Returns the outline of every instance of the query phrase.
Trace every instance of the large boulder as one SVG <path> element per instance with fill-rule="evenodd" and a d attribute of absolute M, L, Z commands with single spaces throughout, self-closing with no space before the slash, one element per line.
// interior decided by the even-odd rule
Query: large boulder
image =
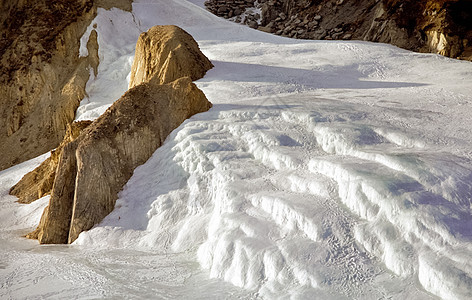
<path fill-rule="evenodd" d="M 187 76 L 194 80 L 202 78 L 208 70 L 212 68 L 213 66 L 206 56 L 202 54 L 197 43 L 192 36 L 177 26 L 168 25 L 166 26 L 154 26 L 147 31 L 141 34 L 137 42 L 135 55 L 132 67 L 129 86 L 131 88 L 141 83 L 153 80 L 161 84 L 171 82 L 182 77 Z"/>
<path fill-rule="evenodd" d="M 212 106 L 203 93 L 194 85 L 188 76 L 165 85 L 161 85 L 153 81 L 136 86 L 128 91 L 91 125 L 82 132 L 77 139 L 65 146 L 60 157 L 49 205 L 44 212 L 39 227 L 27 237 L 38 239 L 40 243 L 72 243 L 82 231 L 87 230 L 100 221 L 113 210 L 118 193 L 131 176 L 135 168 L 145 162 L 164 141 L 170 132 L 181 124 L 184 120 L 197 113 L 206 111 Z"/>

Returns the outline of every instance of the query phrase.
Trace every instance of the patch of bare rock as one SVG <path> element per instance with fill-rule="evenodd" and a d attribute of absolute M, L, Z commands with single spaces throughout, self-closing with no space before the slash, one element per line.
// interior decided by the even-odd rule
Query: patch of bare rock
<path fill-rule="evenodd" d="M 59 147 L 52 151 L 50 157 L 34 170 L 23 177 L 22 180 L 10 189 L 10 195 L 13 195 L 19 198 L 18 203 L 28 204 L 40 198 L 50 194 L 56 177 L 56 171 L 60 157 L 65 146 L 77 138 L 83 129 L 90 125 L 91 121 L 78 121 L 80 122 L 75 122 L 69 125 L 65 136 Z"/>
<path fill-rule="evenodd" d="M 88 67 L 96 63 L 90 59 L 98 49 L 96 41 L 91 40 L 88 45 L 90 56 L 79 58 L 80 38 L 96 14 L 95 4 L 91 0 L 35 1 L 29 0 L 19 1 L 7 0 L 0 2 L 0 36 L 0 154 L 0 170 L 40 155 L 58 146 L 66 133 L 67 125 L 73 121 L 76 110 L 85 94 L 85 86 L 89 76 Z"/>
<path fill-rule="evenodd" d="M 37 239 L 42 243 L 72 243 L 84 231 L 90 229 L 113 210 L 119 192 L 132 175 L 135 168 L 144 163 L 163 142 L 170 133 L 188 118 L 197 113 L 206 111 L 211 108 L 211 104 L 191 80 L 200 79 L 213 65 L 200 51 L 197 44 L 189 34 L 174 26 L 156 26 L 140 36 L 132 69 L 134 81 L 132 87 L 101 116 L 91 124 L 75 123 L 70 127 L 70 133 L 50 159 L 28 174 L 10 191 L 14 194 L 19 195 L 22 202 L 30 202 L 42 195 L 47 194 L 50 187 L 51 178 L 54 177 L 49 204 L 44 211 L 39 225 L 36 230 L 26 237 Z M 173 56 L 168 49 L 179 49 Z M 42 176 L 46 179 L 44 183 L 37 179 Z M 58 165 L 53 175 L 54 165 Z"/>
<path fill-rule="evenodd" d="M 137 43 L 134 61 L 131 72 L 129 89 L 141 83 L 154 80 L 161 84 L 171 82 L 181 77 L 187 76 L 194 80 L 200 79 L 205 75 L 206 71 L 213 67 L 212 63 L 202 54 L 197 43 L 187 32 L 176 26 L 155 26 L 140 35 Z"/>
<path fill-rule="evenodd" d="M 472 60 L 472 0 L 429 0 L 425 1 L 405 0 L 358 0 L 354 1 L 338 0 L 234 0 L 208 0 L 204 3 L 208 10 L 219 16 L 248 26 L 266 32 L 290 38 L 328 40 L 362 40 L 387 43 L 413 51 L 435 53 L 454 58 Z"/>
<path fill-rule="evenodd" d="M 115 7 L 131 10 L 132 0 L 21 0 L 0 0 L 0 154 L 0 170 L 4 169 L 47 152 L 56 147 L 61 143 L 68 127 L 74 120 L 76 110 L 85 95 L 85 85 L 89 78 L 89 68 L 97 69 L 99 64 L 98 53 L 97 32 L 93 31 L 87 44 L 89 56 L 79 57 L 80 39 L 94 18 L 98 7 L 108 9 Z"/>

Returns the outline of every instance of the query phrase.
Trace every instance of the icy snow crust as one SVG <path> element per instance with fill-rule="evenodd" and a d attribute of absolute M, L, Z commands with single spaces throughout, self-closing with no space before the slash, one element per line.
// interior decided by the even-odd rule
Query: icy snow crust
<path fill-rule="evenodd" d="M 192 34 L 215 66 L 198 84 L 215 106 L 208 112 L 194 116 L 173 132 L 147 163 L 139 167 L 121 193 L 115 209 L 102 223 L 84 234 L 70 247 L 39 247 L 28 241 L 4 242 L 36 225 L 47 198 L 29 206 L 19 206 L 6 194 L 9 187 L 40 159 L 0 172 L 1 240 L 0 253 L 6 257 L 0 266 L 1 296 L 20 298 L 28 296 L 75 296 L 81 286 L 95 286 L 84 297 L 108 297 L 128 295 L 135 297 L 192 298 L 411 299 L 472 299 L 472 124 L 472 64 L 433 55 L 411 53 L 388 45 L 356 42 L 300 41 L 273 36 L 219 19 L 202 9 L 204 1 L 150 0 L 133 2 L 133 14 L 116 10 L 99 10 L 96 20 L 101 62 L 98 75 L 87 83 L 87 96 L 78 112 L 78 119 L 95 119 L 126 89 L 135 43 L 140 33 L 153 25 L 176 24 Z M 30 262 L 34 267 L 16 263 L 17 259 Z M 50 267 L 51 262 L 65 267 Z M 92 27 L 84 36 L 84 45 Z"/>

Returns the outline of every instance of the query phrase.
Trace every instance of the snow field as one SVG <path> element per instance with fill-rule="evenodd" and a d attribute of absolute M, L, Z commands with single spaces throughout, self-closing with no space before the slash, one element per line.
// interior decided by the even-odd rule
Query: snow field
<path fill-rule="evenodd" d="M 152 203 L 148 213 L 149 223 L 144 235 L 125 238 L 139 241 L 140 245 L 179 252 L 197 248 L 198 259 L 203 267 L 209 269 L 211 276 L 225 279 L 235 285 L 249 289 L 258 289 L 263 296 L 283 293 L 273 288 L 292 286 L 286 293 L 305 297 L 327 289 L 339 297 L 361 296 L 367 290 L 389 290 L 386 286 L 371 287 L 374 276 L 384 272 L 354 240 L 357 222 L 352 215 L 339 207 L 337 196 L 344 187 L 318 170 L 314 172 L 311 166 L 313 154 L 325 160 L 333 157 L 309 140 L 310 145 L 303 146 L 310 131 L 304 132 L 305 124 L 282 123 L 282 110 L 271 107 L 266 113 L 249 114 L 245 111 L 213 111 L 210 119 L 217 115 L 218 119 L 211 122 L 196 120 L 186 122 L 180 131 L 173 134 L 166 143 L 147 164 L 138 169 L 121 197 L 120 202 L 139 203 Z M 187 183 L 174 183 L 175 190 L 159 195 L 143 195 L 142 184 L 169 187 L 168 178 L 176 179 L 164 174 L 151 180 L 145 178 L 151 166 L 166 173 L 182 168 Z M 124 204 L 120 203 L 119 208 L 104 222 L 103 227 L 121 227 L 128 222 L 123 210 Z M 81 244 L 81 238 L 87 239 L 87 244 L 108 245 L 109 241 L 103 235 L 95 239 L 94 230 L 81 235 L 77 243 Z M 404 266 L 400 253 L 398 257 L 385 255 L 386 264 L 393 269 Z M 395 237 L 389 236 L 379 246 L 387 248 Z M 413 291 L 417 297 L 425 296 L 419 291 Z M 116 215 L 120 213 L 120 221 L 115 225 Z M 139 189 L 142 199 L 135 199 Z M 302 112 L 299 119 L 307 120 Z M 412 271 L 402 276 L 414 275 Z M 372 239 L 370 234 L 365 240 Z"/>
<path fill-rule="evenodd" d="M 81 42 L 85 45 L 93 25 L 97 23 L 100 63 L 97 77 L 92 76 L 87 85 L 88 98 L 82 102 L 76 119 L 95 119 L 127 89 L 132 56 L 139 33 L 154 25 L 177 24 L 192 34 L 216 67 L 196 83 L 215 106 L 208 112 L 192 117 L 173 132 L 147 163 L 138 168 L 121 193 L 114 211 L 92 230 L 82 233 L 74 244 L 60 253 L 47 253 L 48 259 L 67 266 L 66 257 L 86 257 L 86 263 L 75 266 L 87 274 L 73 279 L 84 286 L 97 281 L 97 293 L 108 296 L 127 294 L 142 297 L 159 294 L 166 298 L 202 295 L 207 298 L 220 298 L 224 295 L 246 298 L 349 299 L 430 299 L 436 296 L 446 299 L 468 299 L 472 297 L 472 201 L 471 125 L 472 65 L 434 55 L 416 54 L 387 45 L 356 42 L 300 41 L 273 36 L 219 19 L 202 9 L 203 1 L 136 0 L 131 13 L 116 10 L 100 11 Z M 9 236 L 34 226 L 47 199 L 23 210 L 6 195 L 7 186 L 19 179 L 26 169 L 12 169 L 0 174 L 2 205 L 9 207 L 9 218 L 1 235 Z M 28 268 L 22 273 L 8 267 L 10 295 L 75 295 L 75 289 L 67 285 L 59 290 L 32 292 L 34 286 L 24 283 L 27 293 L 16 285 L 14 278 L 43 278 L 43 282 L 63 282 L 69 271 L 54 270 L 44 277 Z M 16 256 L 38 261 L 38 257 L 16 251 Z M 230 288 L 215 279 L 221 279 L 243 289 Z M 46 263 L 38 263 L 33 268 L 49 268 Z M 123 284 L 123 275 L 132 286 Z M 28 224 L 21 223 L 30 214 Z"/>

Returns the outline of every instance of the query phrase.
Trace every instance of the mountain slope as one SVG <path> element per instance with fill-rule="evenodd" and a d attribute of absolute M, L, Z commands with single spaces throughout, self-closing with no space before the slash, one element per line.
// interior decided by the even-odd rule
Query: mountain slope
<path fill-rule="evenodd" d="M 61 282 L 75 282 L 76 286 L 91 285 L 96 289 L 83 296 L 108 297 L 125 294 L 136 297 L 156 296 L 184 298 L 191 296 L 211 298 L 268 298 L 287 297 L 341 299 L 429 299 L 437 296 L 447 299 L 466 299 L 471 296 L 472 254 L 471 174 L 471 142 L 472 64 L 438 56 L 413 53 L 387 45 L 362 42 L 307 41 L 292 40 L 263 33 L 219 19 L 202 9 L 203 1 L 156 0 L 133 2 L 133 12 L 98 10 L 96 22 L 101 60 L 97 77 L 88 81 L 87 88 L 88 98 L 83 101 L 77 119 L 96 117 L 115 100 L 114 93 L 126 88 L 132 54 L 139 33 L 154 25 L 176 23 L 194 36 L 204 53 L 216 67 L 196 83 L 215 106 L 208 112 L 194 116 L 174 131 L 148 162 L 138 168 L 122 192 L 114 211 L 98 226 L 82 234 L 70 248 L 41 247 L 22 241 L 5 243 L 0 252 L 8 254 L 0 273 L 6 283 L 0 291 L 2 296 L 52 295 L 57 297 L 75 295 L 75 287 L 54 288 Z M 0 237 L 4 241 L 34 226 L 42 199 L 33 207 L 16 205 L 3 191 L 25 172 L 18 166 L 0 173 L 2 223 Z M 223 280 L 243 289 L 237 289 L 209 280 L 207 276 Z M 50 287 L 34 291 L 34 280 Z M 47 260 L 64 265 L 61 270 L 53 269 Z M 22 226 L 22 218 L 29 220 Z"/>

